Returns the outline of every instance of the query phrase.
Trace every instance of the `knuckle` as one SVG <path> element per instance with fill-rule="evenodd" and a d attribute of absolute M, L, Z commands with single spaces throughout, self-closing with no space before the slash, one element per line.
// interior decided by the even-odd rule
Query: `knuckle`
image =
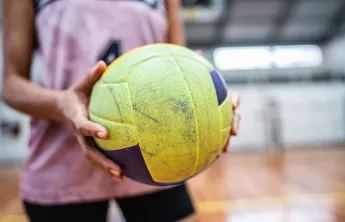
<path fill-rule="evenodd" d="M 86 131 L 87 133 L 87 128 L 80 123 L 76 123 L 75 125 L 76 129 L 80 134 L 85 135 Z"/>
<path fill-rule="evenodd" d="M 84 128 L 83 130 L 83 134 L 86 136 L 94 136 L 95 133 L 90 129 L 88 128 Z"/>

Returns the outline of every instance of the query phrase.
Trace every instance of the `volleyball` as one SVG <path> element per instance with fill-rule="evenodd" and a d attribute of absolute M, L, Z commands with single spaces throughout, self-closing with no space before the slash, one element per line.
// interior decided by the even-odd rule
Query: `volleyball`
<path fill-rule="evenodd" d="M 233 115 L 231 99 L 227 95 L 227 88 L 223 77 L 208 60 L 194 51 L 185 47 L 169 44 L 153 44 L 137 48 L 121 56 L 110 64 L 94 87 L 90 97 L 89 112 L 90 120 L 104 126 L 108 130 L 109 138 L 105 140 L 94 138 L 94 142 L 103 153 L 121 167 L 125 176 L 137 181 L 147 184 L 161 186 L 179 184 L 200 173 L 210 166 L 217 158 L 227 144 L 230 136 L 231 124 Z"/>

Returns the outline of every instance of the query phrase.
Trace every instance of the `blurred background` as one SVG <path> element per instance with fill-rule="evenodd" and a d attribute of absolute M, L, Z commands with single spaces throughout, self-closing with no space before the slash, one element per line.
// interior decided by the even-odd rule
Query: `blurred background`
<path fill-rule="evenodd" d="M 241 102 L 239 110 L 242 116 L 239 135 L 231 140 L 229 159 L 224 159 L 200 176 L 190 181 L 190 186 L 198 208 L 203 214 L 203 221 L 332 221 L 345 221 L 345 22 L 345 0 L 184 0 L 182 10 L 188 47 L 202 50 L 206 58 L 214 64 L 224 77 L 230 89 L 240 92 Z M 14 162 L 21 163 L 27 154 L 26 146 L 28 134 L 28 118 L 12 110 L 0 100 L 0 163 Z M 34 81 L 39 82 L 43 64 L 38 53 L 34 57 L 31 74 Z M 308 204 L 317 203 L 322 204 L 312 211 L 306 210 L 304 217 L 295 207 L 294 203 Z M 283 210 L 265 215 L 266 210 L 274 207 L 281 206 Z M 249 208 L 256 211 L 247 214 L 240 210 Z M 290 199 L 290 195 L 297 194 L 300 199 Z M 267 207 L 262 212 L 256 209 L 263 205 Z M 2 84 L 2 71 L 0 71 L 0 89 Z M 279 199 L 266 199 L 273 195 Z M 211 179 L 215 184 L 209 185 Z"/>
<path fill-rule="evenodd" d="M 311 148 L 332 144 L 344 145 L 345 137 L 345 89 L 344 85 L 345 67 L 345 1 L 339 0 L 258 0 L 202 0 L 195 1 L 196 7 L 189 7 L 186 0 L 184 12 L 188 42 L 190 47 L 199 48 L 203 50 L 206 56 L 221 72 L 227 81 L 230 88 L 240 92 L 242 102 L 239 110 L 243 115 L 239 137 L 233 139 L 231 151 L 256 150 L 261 150 L 272 147 L 290 148 L 304 146 Z"/>

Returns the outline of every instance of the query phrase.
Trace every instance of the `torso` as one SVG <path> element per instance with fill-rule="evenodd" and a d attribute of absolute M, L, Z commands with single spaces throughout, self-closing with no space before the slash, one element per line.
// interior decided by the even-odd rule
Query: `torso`
<path fill-rule="evenodd" d="M 163 0 L 161 0 L 152 6 L 146 2 L 131 0 L 66 0 L 48 1 L 38 1 L 36 21 L 36 27 L 40 53 L 42 54 L 44 69 L 42 76 L 43 87 L 59 90 L 68 88 L 81 79 L 86 73 L 98 60 L 103 59 L 109 63 L 118 56 L 134 48 L 144 45 L 153 43 L 166 42 L 167 27 Z M 87 201 L 132 195 L 156 190 L 160 188 L 143 185 L 126 178 L 123 183 L 115 183 L 112 179 L 85 159 L 77 142 L 67 127 L 54 122 L 41 119 L 31 120 L 31 129 L 29 145 L 29 155 L 25 163 L 21 186 L 21 196 L 26 200 L 39 203 L 58 203 Z"/>

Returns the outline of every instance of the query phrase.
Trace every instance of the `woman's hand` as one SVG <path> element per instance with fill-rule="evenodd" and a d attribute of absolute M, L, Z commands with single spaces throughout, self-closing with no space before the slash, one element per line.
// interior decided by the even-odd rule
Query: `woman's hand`
<path fill-rule="evenodd" d="M 239 126 L 241 118 L 241 115 L 238 113 L 236 111 L 240 104 L 240 100 L 239 95 L 237 92 L 228 91 L 228 95 L 230 98 L 232 102 L 232 105 L 233 119 L 230 134 L 230 136 L 237 136 L 239 130 Z M 228 149 L 230 142 L 231 137 L 228 142 L 223 151 L 228 153 Z"/>
<path fill-rule="evenodd" d="M 122 177 L 121 168 L 116 164 L 105 156 L 93 146 L 86 141 L 86 137 L 96 137 L 102 139 L 108 139 L 108 133 L 106 128 L 89 120 L 88 117 L 88 107 L 91 93 L 94 85 L 99 79 L 106 68 L 106 64 L 101 60 L 97 65 L 90 69 L 85 77 L 78 83 L 73 86 L 69 89 L 60 93 L 57 100 L 57 104 L 62 121 L 69 126 L 69 127 L 73 132 L 79 143 L 87 159 L 98 166 L 113 177 L 117 182 L 122 181 Z"/>

